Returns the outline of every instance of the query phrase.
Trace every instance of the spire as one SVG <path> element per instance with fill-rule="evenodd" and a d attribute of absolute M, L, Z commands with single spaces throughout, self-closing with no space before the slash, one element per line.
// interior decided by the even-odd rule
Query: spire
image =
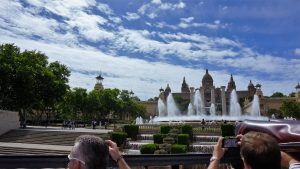
<path fill-rule="evenodd" d="M 228 83 L 227 87 L 227 91 L 230 92 L 235 89 L 236 89 L 236 87 L 235 83 L 233 79 L 233 75 L 231 73 L 230 81 Z"/>
<path fill-rule="evenodd" d="M 183 77 L 183 80 L 181 90 L 182 93 L 190 92 L 189 87 L 185 80 L 185 77 Z"/>
<path fill-rule="evenodd" d="M 208 74 L 208 69 L 206 69 L 206 74 Z"/>
<path fill-rule="evenodd" d="M 298 85 L 294 88 L 299 89 L 300 89 L 300 85 L 298 81 Z"/>

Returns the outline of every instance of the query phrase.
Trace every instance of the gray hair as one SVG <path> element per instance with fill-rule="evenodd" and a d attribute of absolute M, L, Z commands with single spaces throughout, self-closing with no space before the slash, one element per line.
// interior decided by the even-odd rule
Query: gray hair
<path fill-rule="evenodd" d="M 106 169 L 107 163 L 108 163 L 109 153 L 108 147 L 105 143 L 103 139 L 99 137 L 91 135 L 82 135 L 78 137 L 77 137 L 74 144 L 78 144 L 77 150 L 81 158 L 86 164 L 86 169 Z"/>

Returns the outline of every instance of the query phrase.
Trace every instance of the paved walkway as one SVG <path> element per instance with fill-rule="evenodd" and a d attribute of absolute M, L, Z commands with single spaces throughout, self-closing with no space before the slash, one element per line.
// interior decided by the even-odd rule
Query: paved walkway
<path fill-rule="evenodd" d="M 73 146 L 67 146 L 53 145 L 37 144 L 20 143 L 14 143 L 0 142 L 0 146 L 2 147 L 6 147 L 21 148 L 32 149 L 36 149 L 53 150 L 57 150 L 70 151 Z"/>
<path fill-rule="evenodd" d="M 43 131 L 55 131 L 72 132 L 82 132 L 99 133 L 107 133 L 113 131 L 109 129 L 95 129 L 79 128 L 75 128 L 74 130 L 70 130 L 69 128 L 62 129 L 62 127 L 60 127 L 48 126 L 47 128 L 44 126 L 26 126 L 26 129 L 20 129 L 22 130 L 26 130 Z"/>
<path fill-rule="evenodd" d="M 17 148 L 36 149 L 53 150 L 57 150 L 70 151 L 72 147 L 72 146 L 51 145 L 41 144 L 20 143 L 7 142 L 0 142 L 0 146 L 3 147 L 9 147 L 13 148 L 13 147 Z M 79 128 L 75 128 L 75 130 L 66 129 L 62 129 L 61 127 L 48 126 L 47 128 L 44 126 L 27 126 L 27 128 L 25 129 L 17 129 L 20 130 L 25 130 L 40 131 L 44 131 L 69 132 L 78 132 L 91 133 L 104 134 L 109 132 L 113 130 L 103 129 L 93 129 Z"/>

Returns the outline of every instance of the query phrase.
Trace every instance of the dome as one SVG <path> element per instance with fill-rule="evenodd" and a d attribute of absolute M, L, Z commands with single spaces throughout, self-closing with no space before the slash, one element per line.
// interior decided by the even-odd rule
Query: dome
<path fill-rule="evenodd" d="M 202 86 L 213 86 L 213 80 L 212 76 L 208 73 L 208 69 L 206 69 L 206 73 L 203 77 L 202 82 Z"/>

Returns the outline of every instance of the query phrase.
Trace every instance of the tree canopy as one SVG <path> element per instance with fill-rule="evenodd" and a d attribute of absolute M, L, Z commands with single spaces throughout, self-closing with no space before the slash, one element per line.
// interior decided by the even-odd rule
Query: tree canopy
<path fill-rule="evenodd" d="M 300 119 L 300 103 L 298 103 L 292 100 L 284 100 L 280 108 L 280 109 L 285 117 L 293 117 L 299 119 Z"/>
<path fill-rule="evenodd" d="M 146 111 L 144 106 L 138 102 L 136 96 L 131 96 L 127 90 L 123 90 L 121 91 L 117 89 L 112 89 L 92 90 L 91 92 L 87 92 L 87 90 L 82 88 L 75 88 L 68 91 L 64 98 L 63 102 L 58 104 L 58 110 L 60 114 L 60 118 L 65 119 L 80 119 L 84 120 L 99 119 L 104 119 L 111 115 L 115 118 L 119 119 L 122 118 L 125 113 L 129 113 L 133 117 L 140 115 L 144 115 L 145 111 Z"/>
<path fill-rule="evenodd" d="M 60 101 L 69 87 L 67 83 L 70 72 L 66 66 L 58 62 L 48 63 L 46 55 L 40 52 L 26 50 L 23 52 L 16 46 L 12 44 L 2 44 L 0 47 L 0 106 L 1 109 L 15 110 L 20 112 L 21 118 L 24 121 L 26 117 L 26 113 L 33 109 L 38 110 L 50 109 L 54 106 L 55 102 Z"/>
<path fill-rule="evenodd" d="M 274 93 L 269 97 L 286 97 L 283 93 L 279 92 L 276 92 Z"/>
<path fill-rule="evenodd" d="M 111 89 L 94 90 L 88 93 L 86 89 L 80 88 L 69 89 L 68 78 L 71 75 L 69 69 L 64 65 L 56 61 L 54 62 L 48 63 L 48 57 L 44 54 L 40 52 L 26 50 L 22 53 L 19 48 L 13 44 L 1 44 L 0 49 L 0 109 L 13 110 L 20 112 L 21 121 L 26 122 L 26 114 L 33 111 L 38 112 L 58 111 L 59 118 L 64 119 L 89 120 L 95 118 L 105 118 L 109 115 L 113 115 L 116 118 L 121 118 L 126 113 L 134 117 L 138 115 L 143 115 L 146 111 L 145 107 L 139 103 L 139 98 L 133 95 L 133 93 L 126 90 Z"/>

